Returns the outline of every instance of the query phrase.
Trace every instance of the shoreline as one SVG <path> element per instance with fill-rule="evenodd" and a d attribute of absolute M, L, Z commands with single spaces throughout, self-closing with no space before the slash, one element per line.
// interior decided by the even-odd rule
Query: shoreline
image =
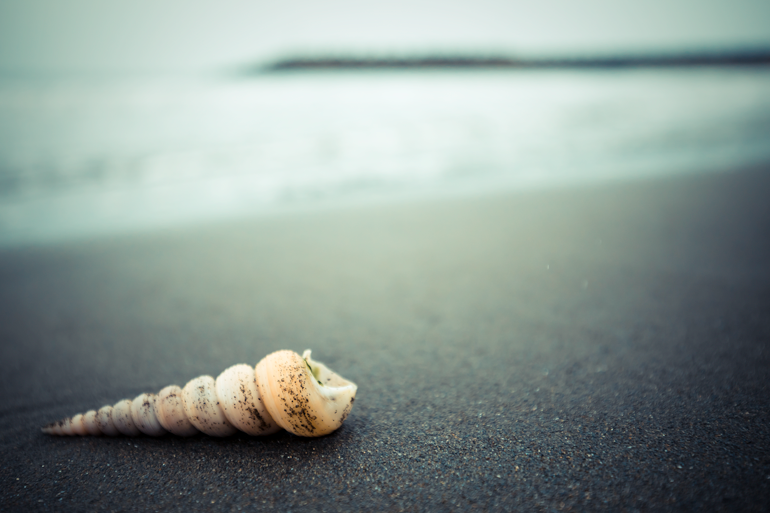
<path fill-rule="evenodd" d="M 688 166 L 673 170 L 654 172 L 647 170 L 632 171 L 630 176 L 597 173 L 589 178 L 564 176 L 552 177 L 518 176 L 505 179 L 469 179 L 446 183 L 378 190 L 346 196 L 330 195 L 326 197 L 293 201 L 270 201 L 261 206 L 247 205 L 246 196 L 228 207 L 205 196 L 206 183 L 174 184 L 152 187 L 139 187 L 109 190 L 76 189 L 53 196 L 27 198 L 4 205 L 1 210 L 7 219 L 16 219 L 17 227 L 10 223 L 0 231 L 0 251 L 84 243 L 106 239 L 146 235 L 151 236 L 155 232 L 194 230 L 198 227 L 205 227 L 305 215 L 322 215 L 361 209 L 408 206 L 425 202 L 429 204 L 457 201 L 479 201 L 504 197 L 554 192 L 590 190 L 603 187 L 645 185 L 651 182 L 728 173 L 719 162 L 708 168 L 695 170 Z M 99 206 L 112 202 L 122 205 L 142 203 L 143 207 L 139 212 L 124 209 L 123 213 L 102 218 Z M 741 170 L 751 170 L 767 165 L 766 158 L 734 166 Z M 37 217 L 46 221 L 34 226 L 28 221 Z M 176 210 L 168 208 L 176 204 Z"/>

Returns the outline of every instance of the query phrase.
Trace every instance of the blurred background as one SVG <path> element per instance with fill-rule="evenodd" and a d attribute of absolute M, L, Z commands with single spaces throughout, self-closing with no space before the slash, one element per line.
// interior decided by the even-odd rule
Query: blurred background
<path fill-rule="evenodd" d="M 648 58 L 754 56 L 766 63 L 770 40 L 770 3 L 758 0 L 616 2 L 607 0 L 526 2 L 489 0 L 469 2 L 399 1 L 373 3 L 292 1 L 279 3 L 238 0 L 211 2 L 171 0 L 117 3 L 94 0 L 6 0 L 0 4 L 0 245 L 13 246 L 323 206 L 506 189 L 545 187 L 675 173 L 711 172 L 770 159 L 770 69 L 767 65 L 643 66 L 582 66 L 376 69 L 275 69 L 275 64 L 293 58 L 316 59 L 511 58 L 531 62 L 565 59 Z"/>

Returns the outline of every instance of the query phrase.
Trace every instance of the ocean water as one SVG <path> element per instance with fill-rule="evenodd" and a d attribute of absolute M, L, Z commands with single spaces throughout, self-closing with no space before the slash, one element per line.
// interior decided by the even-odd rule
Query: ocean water
<path fill-rule="evenodd" d="M 239 78 L 217 76 L 0 78 L 0 245 L 5 246 L 60 240 L 322 206 L 447 194 L 482 194 L 488 191 L 555 186 L 679 173 L 714 172 L 770 159 L 770 69 L 714 69 L 594 71 L 392 72 L 292 73 Z"/>

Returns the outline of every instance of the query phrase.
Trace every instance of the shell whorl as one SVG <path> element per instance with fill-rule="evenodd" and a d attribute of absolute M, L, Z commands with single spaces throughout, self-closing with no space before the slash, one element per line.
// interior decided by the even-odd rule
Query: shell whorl
<path fill-rule="evenodd" d="M 339 428 L 347 417 L 352 407 L 357 389 L 356 384 L 341 377 L 329 369 L 323 363 L 313 361 L 310 357 L 311 352 L 307 349 L 302 357 L 292 351 L 279 351 L 269 355 L 259 362 L 256 368 L 257 381 L 268 411 L 278 424 L 285 429 L 297 435 L 311 437 L 325 435 Z"/>
<path fill-rule="evenodd" d="M 210 376 L 200 376 L 190 381 L 182 388 L 173 384 L 161 390 L 158 394 L 144 393 L 131 400 L 124 399 L 112 406 L 107 406 L 49 424 L 42 428 L 42 432 L 53 435 L 78 435 L 137 436 L 141 434 L 161 436 L 169 432 L 179 436 L 191 436 L 201 432 L 211 436 L 225 437 L 233 434 L 239 430 L 251 435 L 265 435 L 275 433 L 282 428 L 297 435 L 313 437 L 328 434 L 340 427 L 352 408 L 357 386 L 328 369 L 325 365 L 311 360 L 308 350 L 301 356 L 292 351 L 279 351 L 266 356 L 254 367 L 244 364 L 235 365 L 225 370 L 215 379 Z"/>

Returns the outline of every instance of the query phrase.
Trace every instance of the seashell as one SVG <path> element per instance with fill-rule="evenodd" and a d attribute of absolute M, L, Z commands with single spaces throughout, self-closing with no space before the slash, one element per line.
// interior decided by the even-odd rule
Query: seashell
<path fill-rule="evenodd" d="M 313 437 L 326 435 L 339 428 L 350 413 L 358 386 L 333 372 L 323 364 L 312 360 L 310 350 L 306 350 L 302 356 L 292 351 L 284 350 L 272 353 L 261 360 L 254 368 L 245 364 L 238 364 L 227 369 L 215 379 L 210 376 L 200 376 L 190 381 L 182 388 L 173 384 L 161 390 L 158 394 L 144 393 L 133 399 L 124 399 L 112 406 L 107 406 L 49 424 L 42 428 L 42 432 L 53 435 L 78 435 L 137 436 L 141 434 L 159 436 L 169 433 L 185 437 L 202 432 L 212 436 L 225 437 L 241 431 L 251 435 L 268 435 L 283 429 L 300 436 Z"/>
<path fill-rule="evenodd" d="M 325 435 L 339 428 L 350 413 L 358 386 L 333 372 L 322 363 L 313 361 L 310 357 L 311 351 L 306 350 L 302 357 L 291 351 L 280 351 L 270 354 L 259 362 L 256 367 L 256 372 L 258 387 L 270 416 L 283 428 L 297 435 L 309 437 Z"/>

